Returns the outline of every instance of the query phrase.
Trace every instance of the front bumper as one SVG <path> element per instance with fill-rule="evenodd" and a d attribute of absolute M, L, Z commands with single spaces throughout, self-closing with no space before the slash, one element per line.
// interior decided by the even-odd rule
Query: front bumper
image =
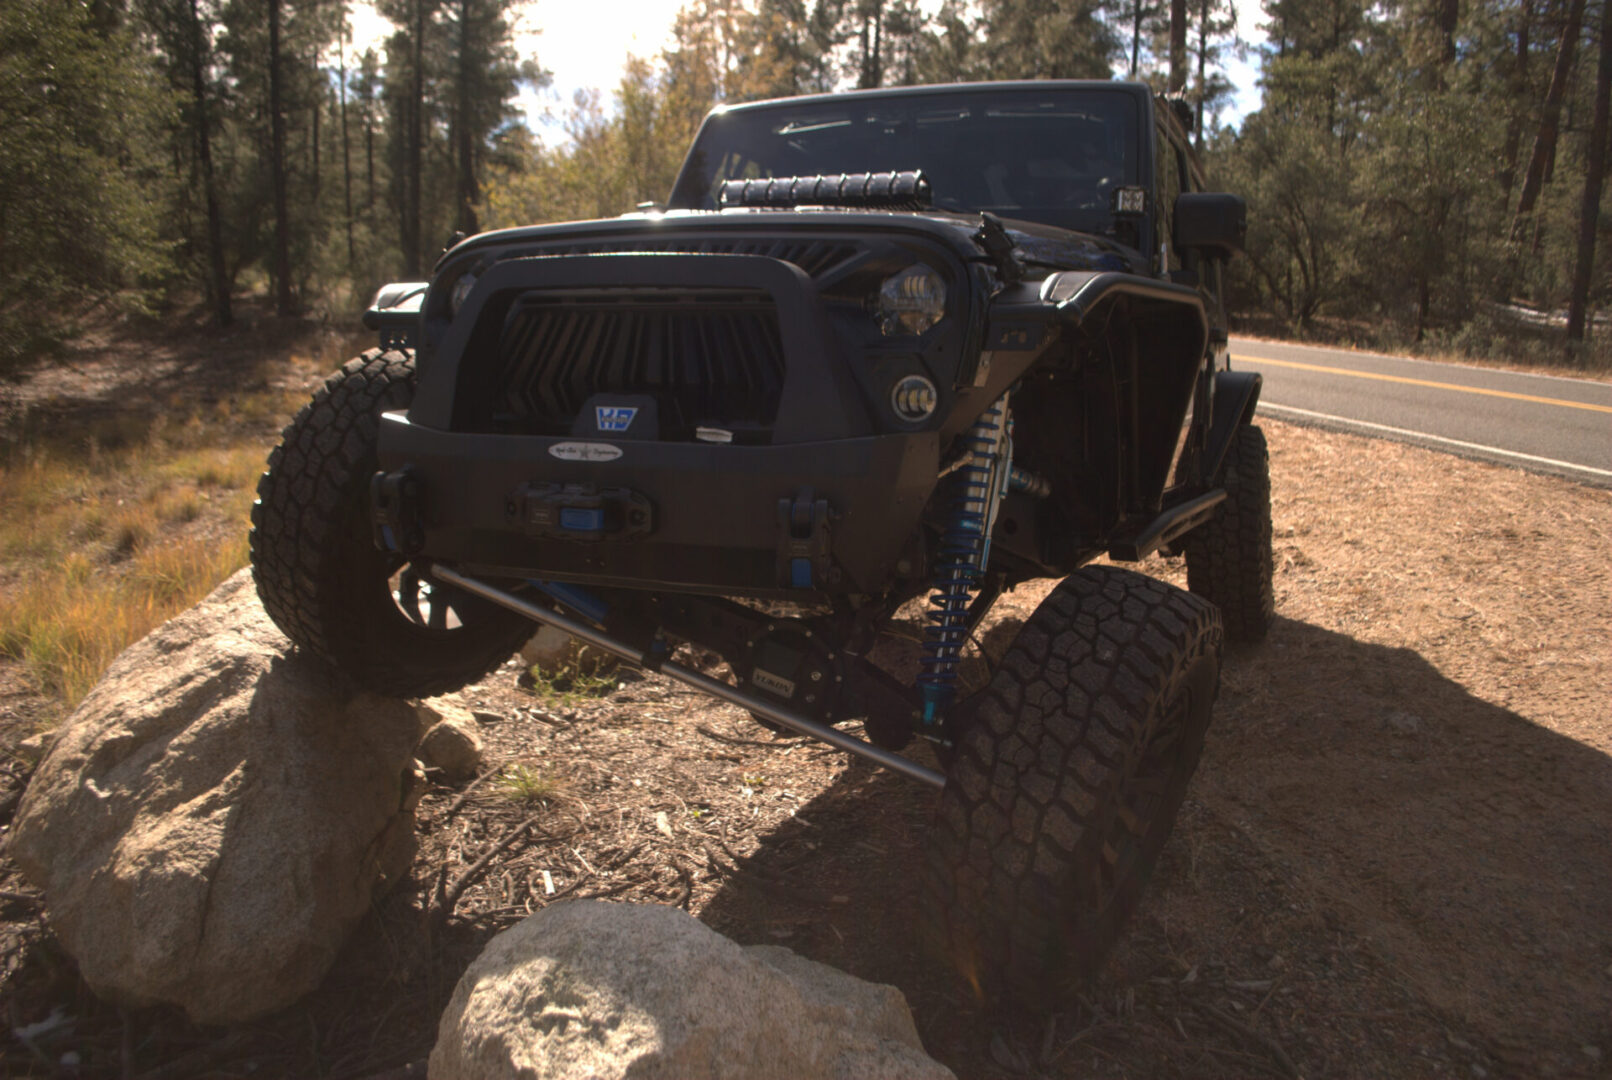
<path fill-rule="evenodd" d="M 407 545 L 411 556 L 448 561 L 471 573 L 631 587 L 758 595 L 799 595 L 803 592 L 878 592 L 894 579 L 921 574 L 922 553 L 907 551 L 938 475 L 940 446 L 935 431 L 768 446 L 749 446 L 453 433 L 413 423 L 403 412 L 384 415 L 379 442 L 381 476 L 408 474 L 416 505 L 405 509 L 417 527 Z M 642 508 L 649 520 L 632 520 Z"/>

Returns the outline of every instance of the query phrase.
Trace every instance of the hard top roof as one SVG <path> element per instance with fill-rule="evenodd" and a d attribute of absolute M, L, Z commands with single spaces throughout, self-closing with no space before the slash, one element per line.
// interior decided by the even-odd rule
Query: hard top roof
<path fill-rule="evenodd" d="M 742 103 L 718 105 L 712 110 L 713 114 L 745 111 L 783 105 L 843 103 L 848 100 L 917 96 L 976 91 L 1071 89 L 1119 91 L 1144 99 L 1153 98 L 1153 89 L 1144 83 L 1109 80 L 1077 80 L 1047 79 L 930 84 L 842 91 L 774 98 Z"/>

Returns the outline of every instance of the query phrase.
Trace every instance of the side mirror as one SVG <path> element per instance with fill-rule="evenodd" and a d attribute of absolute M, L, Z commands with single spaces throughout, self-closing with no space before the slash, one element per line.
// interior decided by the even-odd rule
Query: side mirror
<path fill-rule="evenodd" d="M 1227 259 L 1243 249 L 1246 236 L 1246 202 L 1239 196 L 1226 193 L 1183 193 L 1177 197 L 1174 207 L 1174 242 L 1179 251 L 1195 250 L 1209 258 Z"/>

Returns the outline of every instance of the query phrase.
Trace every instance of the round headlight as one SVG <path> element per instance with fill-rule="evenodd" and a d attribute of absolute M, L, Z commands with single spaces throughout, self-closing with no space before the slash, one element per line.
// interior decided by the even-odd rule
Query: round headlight
<path fill-rule="evenodd" d="M 922 264 L 915 264 L 890 277 L 882 284 L 876 304 L 880 327 L 884 335 L 921 334 L 934 326 L 943 316 L 945 311 L 946 289 L 944 283 L 934 270 Z"/>
<path fill-rule="evenodd" d="M 467 272 L 461 276 L 455 284 L 450 295 L 450 309 L 452 316 L 456 317 L 464 302 L 477 280 L 475 274 Z"/>

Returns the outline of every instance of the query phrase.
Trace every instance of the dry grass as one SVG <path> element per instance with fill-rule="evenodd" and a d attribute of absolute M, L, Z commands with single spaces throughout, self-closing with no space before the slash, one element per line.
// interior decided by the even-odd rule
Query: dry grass
<path fill-rule="evenodd" d="M 541 803 L 553 797 L 560 791 L 562 786 L 559 779 L 546 770 L 524 763 L 518 762 L 505 767 L 494 779 L 495 786 L 503 796 L 516 803 Z"/>
<path fill-rule="evenodd" d="M 0 655 L 21 661 L 29 677 L 63 715 L 77 704 L 122 649 L 190 605 L 245 563 L 247 520 L 256 481 L 277 431 L 306 399 L 307 383 L 336 367 L 351 349 L 351 339 L 331 339 L 324 347 L 241 365 L 216 397 L 204 393 L 124 408 L 98 401 L 76 410 L 72 399 L 12 416 L 0 448 Z"/>
<path fill-rule="evenodd" d="M 130 559 L 126 572 L 112 574 L 82 553 L 74 553 L 51 572 L 43 573 L 0 599 L 0 653 L 21 659 L 40 688 L 70 709 L 90 690 L 108 665 L 125 647 L 188 607 L 246 561 L 246 539 L 244 529 L 222 542 L 205 539 L 178 540 L 140 549 Z"/>

